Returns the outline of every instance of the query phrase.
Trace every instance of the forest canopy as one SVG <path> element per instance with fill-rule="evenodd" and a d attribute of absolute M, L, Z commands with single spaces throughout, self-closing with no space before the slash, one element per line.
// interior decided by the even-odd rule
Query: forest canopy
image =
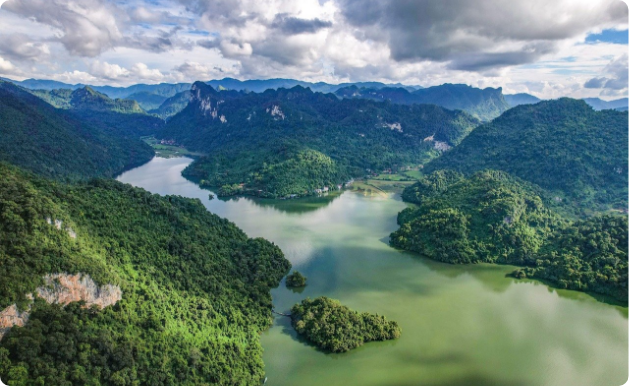
<path fill-rule="evenodd" d="M 290 264 L 277 246 L 263 239 L 251 239 L 232 223 L 208 212 L 200 201 L 176 196 L 161 196 L 111 180 L 94 180 L 88 183 L 65 184 L 40 178 L 0 162 L 0 305 L 0 309 L 16 303 L 24 309 L 30 302 L 27 295 L 43 284 L 43 276 L 48 273 L 89 274 L 99 285 L 114 284 L 122 288 L 122 298 L 117 304 L 103 309 L 85 308 L 77 302 L 64 307 L 37 300 L 32 304 L 30 320 L 24 327 L 13 327 L 0 342 L 0 378 L 10 385 L 195 385 L 206 384 L 229 385 L 260 384 L 264 378 L 259 332 L 269 327 L 272 321 L 270 288 L 277 286 L 290 269 Z M 47 219 L 59 220 L 63 227 L 52 226 Z"/>
<path fill-rule="evenodd" d="M 292 324 L 296 331 L 318 347 L 323 350 L 336 353 L 345 352 L 371 341 L 380 341 L 400 338 L 401 330 L 396 322 L 387 320 L 384 316 L 364 312 L 359 313 L 341 305 L 339 301 L 325 297 L 319 297 L 315 299 L 306 299 L 292 307 Z"/>

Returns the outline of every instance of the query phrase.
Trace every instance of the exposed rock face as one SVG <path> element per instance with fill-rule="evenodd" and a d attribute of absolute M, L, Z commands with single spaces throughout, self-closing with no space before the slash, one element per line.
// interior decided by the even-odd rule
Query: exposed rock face
<path fill-rule="evenodd" d="M 109 284 L 99 286 L 93 281 L 89 275 L 75 274 L 77 275 L 61 274 L 49 274 L 44 277 L 45 285 L 40 287 L 36 291 L 37 295 L 49 303 L 66 305 L 72 302 L 79 301 L 85 301 L 87 308 L 95 304 L 101 308 L 116 304 L 122 298 L 122 292 L 120 287 Z M 24 326 L 28 320 L 31 309 L 20 312 L 15 304 L 8 307 L 0 312 L 0 339 L 14 326 Z"/>
<path fill-rule="evenodd" d="M 57 303 L 65 305 L 71 302 L 78 301 L 85 301 L 87 306 L 98 305 L 100 309 L 116 303 L 121 299 L 122 293 L 120 287 L 107 284 L 99 287 L 88 275 L 49 274 L 44 277 L 45 285 L 41 287 L 37 288 L 37 295 L 45 300 L 49 303 Z"/>
<path fill-rule="evenodd" d="M 20 312 L 15 304 L 8 307 L 0 312 L 0 341 L 5 334 L 9 331 L 11 327 L 16 326 L 24 326 L 28 320 L 30 314 L 28 310 Z"/>
<path fill-rule="evenodd" d="M 281 119 L 283 120 L 285 119 L 285 115 L 284 114 L 278 105 L 273 105 L 272 109 L 267 108 L 266 111 L 272 115 L 277 121 L 277 119 Z"/>
<path fill-rule="evenodd" d="M 401 133 L 403 132 L 401 124 L 398 122 L 390 124 L 386 123 L 385 122 L 385 126 L 389 128 L 391 130 L 397 131 Z"/>
<path fill-rule="evenodd" d="M 59 230 L 65 229 L 68 234 L 71 238 L 76 239 L 76 233 L 72 228 L 63 226 L 63 221 L 58 219 L 54 219 L 54 221 L 49 217 L 47 217 L 46 220 L 48 224 L 53 225 Z"/>
<path fill-rule="evenodd" d="M 442 151 L 446 151 L 452 148 L 451 147 L 451 146 L 447 144 L 449 143 L 438 141 L 434 141 L 434 148 L 437 150 Z"/>

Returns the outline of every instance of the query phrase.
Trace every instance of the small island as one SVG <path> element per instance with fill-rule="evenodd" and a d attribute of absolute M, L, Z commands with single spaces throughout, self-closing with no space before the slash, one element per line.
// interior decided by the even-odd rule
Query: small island
<path fill-rule="evenodd" d="M 306 286 L 306 284 L 307 278 L 299 272 L 298 271 L 294 271 L 293 273 L 287 276 L 286 281 L 286 287 L 289 288 L 301 288 Z"/>
<path fill-rule="evenodd" d="M 301 335 L 321 349 L 327 351 L 335 353 L 346 352 L 371 341 L 381 341 L 395 339 L 401 335 L 401 329 L 395 321 L 389 321 L 383 316 L 366 313 L 361 313 L 351 310 L 345 306 L 341 305 L 339 301 L 325 297 L 319 297 L 315 299 L 306 299 L 292 307 L 292 324 L 297 333 Z"/>

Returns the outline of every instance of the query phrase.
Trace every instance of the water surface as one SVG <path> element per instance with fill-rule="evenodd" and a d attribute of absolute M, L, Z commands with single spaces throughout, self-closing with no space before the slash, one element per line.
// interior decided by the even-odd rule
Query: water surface
<path fill-rule="evenodd" d="M 296 337 L 286 317 L 276 317 L 274 327 L 261 334 L 269 385 L 288 386 L 366 386 L 373 385 L 482 386 L 487 385 L 614 386 L 626 383 L 628 357 L 627 308 L 602 303 L 584 293 L 553 289 L 536 281 L 520 281 L 504 276 L 515 267 L 491 265 L 456 266 L 439 263 L 390 248 L 387 243 L 389 233 L 396 229 L 395 216 L 406 205 L 397 198 L 371 197 L 352 192 L 317 199 L 276 201 L 243 198 L 227 201 L 208 199 L 209 193 L 181 176 L 182 169 L 192 161 L 188 158 L 157 159 L 119 176 L 120 180 L 162 195 L 172 194 L 201 199 L 209 210 L 234 222 L 252 237 L 265 237 L 280 246 L 295 268 L 307 275 L 309 284 L 302 292 L 288 290 L 283 285 L 272 291 L 276 310 L 286 310 L 305 297 L 329 296 L 356 310 L 383 314 L 402 325 L 402 337 L 395 341 L 371 343 L 345 354 L 325 354 Z"/>

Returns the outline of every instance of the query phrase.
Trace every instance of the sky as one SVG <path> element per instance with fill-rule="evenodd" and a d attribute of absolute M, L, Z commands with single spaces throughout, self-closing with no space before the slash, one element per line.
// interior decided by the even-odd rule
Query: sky
<path fill-rule="evenodd" d="M 506 94 L 525 92 L 545 99 L 566 96 L 577 98 L 598 97 L 608 100 L 627 96 L 628 80 L 628 5 L 616 0 L 229 0 L 0 0 L 0 76 L 18 80 L 29 78 L 58 80 L 62 82 L 122 86 L 140 83 L 187 82 L 225 78 L 250 79 L 286 78 L 333 83 L 375 81 L 428 87 L 445 83 L 463 83 L 478 87 L 501 87 Z"/>

